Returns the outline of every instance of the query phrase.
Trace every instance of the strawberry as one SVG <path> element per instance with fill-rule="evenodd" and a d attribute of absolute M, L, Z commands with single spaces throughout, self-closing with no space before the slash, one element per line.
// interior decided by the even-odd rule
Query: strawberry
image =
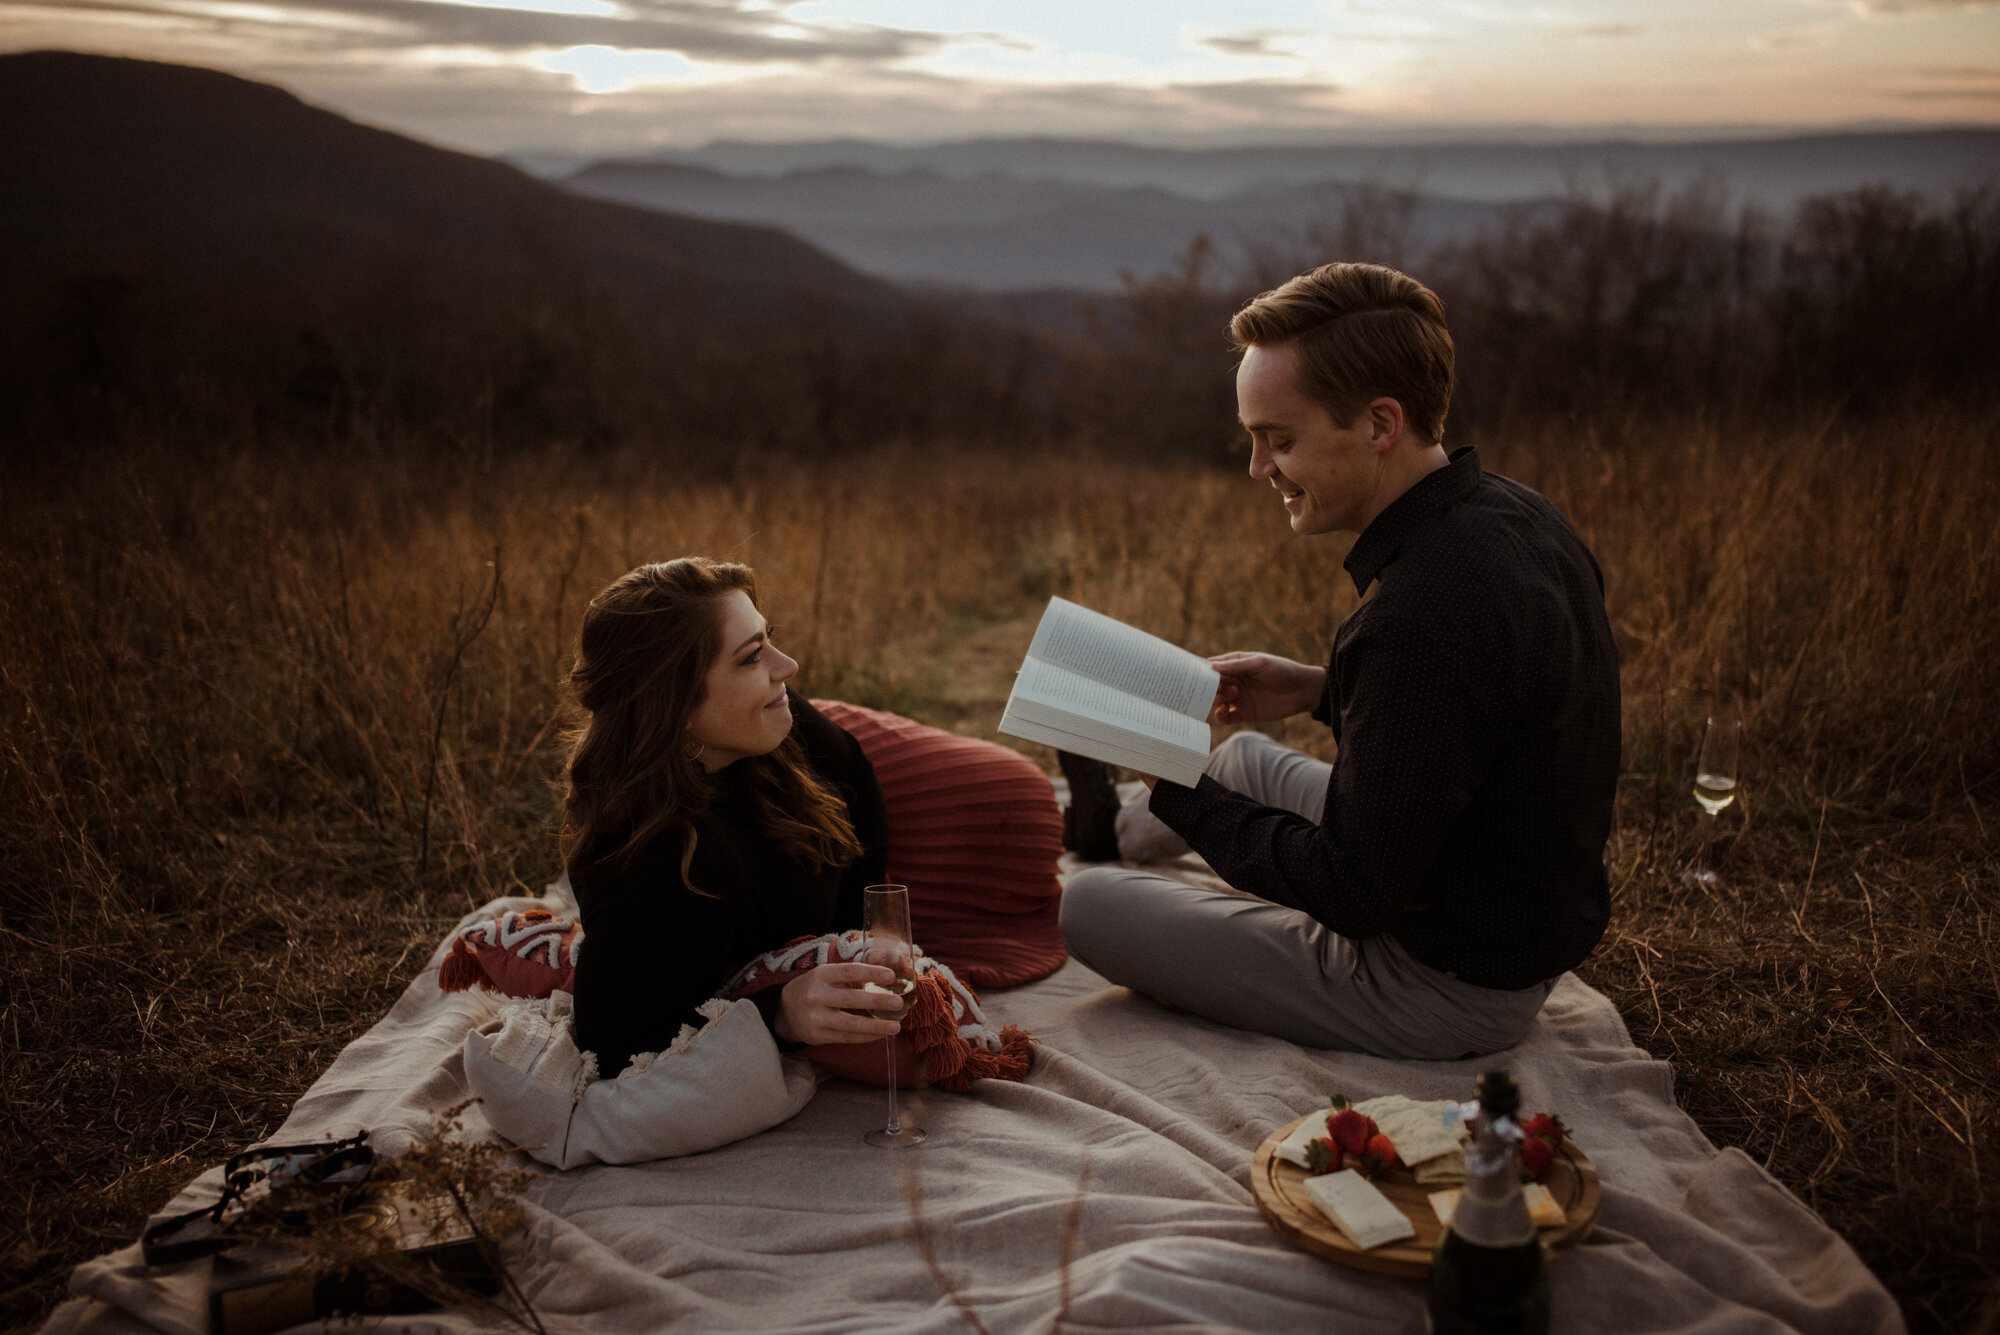
<path fill-rule="evenodd" d="M 1565 1141 L 1567 1129 L 1558 1117 L 1550 1114 L 1539 1114 L 1522 1123 L 1522 1130 L 1527 1136 L 1544 1138 L 1554 1147 L 1560 1147 Z"/>
<path fill-rule="evenodd" d="M 1309 1175 L 1320 1175 L 1338 1171 L 1342 1168 L 1342 1153 L 1341 1148 L 1325 1138 L 1317 1138 L 1308 1143 L 1305 1151 Z"/>
<path fill-rule="evenodd" d="M 1331 1139 L 1350 1155 L 1358 1155 L 1364 1152 L 1370 1137 L 1378 1134 L 1379 1128 L 1372 1118 L 1349 1108 L 1334 1113 L 1328 1119 L 1328 1132 Z"/>
<path fill-rule="evenodd" d="M 1520 1161 L 1526 1173 L 1537 1180 L 1547 1171 L 1554 1159 L 1555 1147 L 1549 1140 L 1537 1135 L 1530 1135 L 1523 1141 L 1519 1153 Z"/>
<path fill-rule="evenodd" d="M 1357 1170 L 1371 1180 L 1400 1165 L 1400 1161 L 1392 1141 L 1378 1131 L 1372 1134 L 1354 1163 Z"/>

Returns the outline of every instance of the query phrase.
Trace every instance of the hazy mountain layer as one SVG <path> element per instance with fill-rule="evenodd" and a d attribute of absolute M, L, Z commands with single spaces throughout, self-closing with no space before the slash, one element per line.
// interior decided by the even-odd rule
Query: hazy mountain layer
<path fill-rule="evenodd" d="M 1122 271 L 1146 276 L 1168 267 L 1198 232 L 1230 247 L 1285 247 L 1284 236 L 1310 229 L 1339 236 L 1358 205 L 1372 212 L 1372 235 L 1383 235 L 1381 199 L 1414 193 L 1415 205 L 1393 219 L 1396 243 L 1406 255 L 1492 230 L 1508 210 L 1539 200 L 1654 185 L 1667 194 L 1699 183 L 1728 205 L 1752 202 L 1783 213 L 1801 198 L 1878 184 L 1939 195 L 1993 178 L 2000 169 L 2000 131 L 1944 131 L 1694 144 L 1467 144 L 1396 148 L 1356 147 L 1181 150 L 1054 140 L 999 140 L 917 147 L 848 142 L 761 145 L 725 143 L 660 159 L 597 162 L 562 179 L 582 194 L 706 217 L 775 224 L 805 237 L 862 270 L 908 283 L 946 283 L 997 292 L 1053 287 L 1114 288 Z"/>
<path fill-rule="evenodd" d="M 1154 187 L 1114 187 L 1051 179 L 1021 180 L 994 175 L 958 179 L 929 169 L 889 173 L 849 166 L 803 170 L 774 177 L 730 175 L 706 168 L 633 162 L 595 163 L 562 182 L 582 194 L 698 216 L 775 224 L 808 239 L 859 269 L 908 283 L 961 285 L 994 292 L 1056 287 L 1101 290 L 1117 287 L 1121 271 L 1146 276 L 1169 267 L 1199 232 L 1226 246 L 1283 245 L 1286 234 L 1316 226 L 1339 228 L 1345 208 L 1366 207 L 1367 193 L 1326 183 L 1275 187 L 1218 199 L 1190 197 Z M 1416 201 L 1399 238 L 1409 254 L 1497 222 L 1501 206 L 1426 197 Z"/>
<path fill-rule="evenodd" d="M 1344 145 L 1175 149 L 1096 141 L 1001 139 L 910 146 L 848 141 L 765 144 L 722 142 L 699 149 L 654 155 L 650 160 L 713 168 L 734 175 L 772 176 L 825 167 L 863 167 L 887 174 L 926 169 L 959 180 L 994 174 L 1020 180 L 1059 180 L 1106 186 L 1150 186 L 1193 197 L 1220 198 L 1273 183 L 1364 182 L 1468 200 L 1493 202 L 1539 198 L 1611 179 L 1657 180 L 1669 188 L 1708 174 L 1741 196 L 1784 208 L 1802 197 L 1880 183 L 1934 193 L 1992 180 L 2000 170 L 2000 129 L 1962 129 L 1660 143 L 1612 140 L 1566 143 L 1463 142 L 1388 146 Z"/>

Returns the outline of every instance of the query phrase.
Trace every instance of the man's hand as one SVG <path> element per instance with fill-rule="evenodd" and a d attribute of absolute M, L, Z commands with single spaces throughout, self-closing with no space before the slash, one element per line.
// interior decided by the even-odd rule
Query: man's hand
<path fill-rule="evenodd" d="M 856 991 L 863 983 L 872 982 L 889 987 L 897 975 L 888 967 L 856 963 L 838 964 L 829 963 L 810 970 L 784 985 L 773 1031 L 780 1040 L 811 1045 L 834 1043 L 864 1043 L 899 1033 L 899 1023 L 856 1011 L 866 1011 L 865 999 Z"/>
<path fill-rule="evenodd" d="M 1209 662 L 1222 675 L 1211 717 L 1218 723 L 1251 724 L 1274 721 L 1308 711 L 1317 705 L 1325 689 L 1326 670 L 1265 653 L 1235 652 L 1212 657 Z"/>

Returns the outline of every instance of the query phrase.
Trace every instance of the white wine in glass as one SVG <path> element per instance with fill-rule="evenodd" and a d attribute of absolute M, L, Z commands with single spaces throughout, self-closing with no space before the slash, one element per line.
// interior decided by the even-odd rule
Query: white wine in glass
<path fill-rule="evenodd" d="M 890 986 L 869 985 L 862 990 L 870 995 L 864 1004 L 881 1019 L 900 1019 L 914 1000 L 915 984 L 907 886 L 879 885 L 864 889 L 864 927 L 866 938 L 862 961 L 894 969 L 898 978 Z M 897 1089 L 896 1035 L 885 1038 L 887 1069 L 888 1111 L 886 1126 L 865 1133 L 864 1140 L 870 1145 L 886 1148 L 909 1148 L 921 1143 L 928 1133 L 921 1128 L 902 1124 Z"/>
<path fill-rule="evenodd" d="M 900 1020 L 910 1007 L 914 997 L 916 985 L 915 979 L 899 977 L 890 985 L 867 983 L 860 989 L 864 996 L 864 1004 L 877 1019 Z"/>
<path fill-rule="evenodd" d="M 1716 816 L 1735 800 L 1734 790 L 1737 783 L 1734 777 L 1714 774 L 1704 771 L 1696 775 L 1693 795 L 1696 801 L 1709 816 Z"/>
<path fill-rule="evenodd" d="M 1708 817 L 1702 862 L 1706 862 L 1706 844 L 1713 836 L 1714 826 L 1719 813 L 1735 801 L 1742 725 L 1735 711 L 1727 707 L 1719 707 L 1708 719 L 1696 766 L 1693 796 Z M 1703 864 L 1689 869 L 1684 878 L 1691 883 L 1711 887 L 1720 883 L 1720 875 Z"/>

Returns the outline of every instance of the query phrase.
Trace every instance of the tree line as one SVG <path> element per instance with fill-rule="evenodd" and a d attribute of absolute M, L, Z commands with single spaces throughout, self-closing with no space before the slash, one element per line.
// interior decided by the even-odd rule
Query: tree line
<path fill-rule="evenodd" d="M 859 315 L 828 305 L 771 324 L 748 320 L 725 328 L 638 309 L 602 281 L 561 269 L 475 270 L 438 254 L 386 249 L 361 264 L 272 285 L 157 271 L 140 260 L 96 264 L 15 284 L 0 331 L 0 429 L 15 460 L 59 460 L 77 448 L 424 450 L 480 456 L 553 446 L 588 451 L 643 447 L 722 469 L 767 452 L 827 455 L 893 442 L 952 447 L 1077 442 L 1116 453 L 1226 458 L 1236 439 L 1226 321 L 1243 300 L 1310 265 L 1334 258 L 1385 262 L 1418 275 L 1445 298 L 1460 356 L 1452 435 L 1473 440 L 1517 422 L 1662 416 L 1715 422 L 1890 415 L 1909 405 L 1991 404 L 2000 376 L 2000 188 L 1985 186 L 1940 199 L 1880 188 L 1809 199 L 1787 216 L 1729 203 L 1718 187 L 1626 183 L 1588 196 L 1522 205 L 1477 238 L 1416 253 L 1408 242 L 1414 195 L 1361 187 L 1318 223 L 1232 248 L 1199 236 L 1165 273 L 1126 276 L 1116 294 L 1079 299 L 1073 319 L 1050 326 L 997 314 L 994 303 L 945 295 L 912 296 L 900 312 Z"/>

